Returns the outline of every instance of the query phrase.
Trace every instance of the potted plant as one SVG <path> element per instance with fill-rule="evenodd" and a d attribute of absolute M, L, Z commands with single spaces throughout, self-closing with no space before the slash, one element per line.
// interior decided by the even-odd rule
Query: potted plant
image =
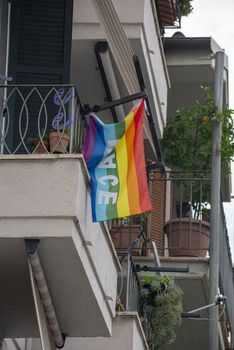
<path fill-rule="evenodd" d="M 49 153 L 49 138 L 47 132 L 46 134 L 44 130 L 42 130 L 39 136 L 32 138 L 33 137 L 29 137 L 27 140 L 27 144 L 32 147 L 33 147 L 33 151 L 32 153 L 42 154 L 47 153 Z"/>
<path fill-rule="evenodd" d="M 61 130 L 53 129 L 49 132 L 49 136 L 50 152 L 53 153 L 67 153 L 67 149 L 70 141 L 70 133 L 68 128 L 65 128 Z"/>
<path fill-rule="evenodd" d="M 195 171 L 199 171 L 199 176 L 205 178 L 208 170 L 211 173 L 212 147 L 212 121 L 217 120 L 222 122 L 222 135 L 221 148 L 222 162 L 227 164 L 231 161 L 234 154 L 234 133 L 232 117 L 233 111 L 226 106 L 221 113 L 218 113 L 213 98 L 212 90 L 207 87 L 203 87 L 203 99 L 191 106 L 178 109 L 175 119 L 168 121 L 161 144 L 165 157 L 166 163 L 173 169 L 188 172 L 192 176 Z M 209 246 L 209 223 L 205 221 L 198 223 L 202 216 L 202 211 L 209 208 L 211 185 L 210 181 L 204 182 L 201 195 L 200 182 L 193 181 L 193 195 L 191 201 L 189 198 L 190 185 L 186 181 L 182 182 L 185 198 L 187 194 L 187 208 L 191 208 L 189 217 L 182 216 L 180 208 L 180 217 L 167 223 L 164 228 L 169 237 L 170 242 L 174 244 L 180 240 L 183 251 L 169 251 L 171 256 L 173 254 L 180 255 L 199 256 L 202 252 L 204 257 Z M 191 235 L 191 223 L 194 228 L 194 232 L 201 234 L 204 239 L 197 239 L 197 234 Z M 187 246 L 190 242 L 190 249 L 194 243 L 194 251 L 186 251 Z M 176 232 L 179 227 L 182 234 Z M 204 242 L 204 247 L 200 246 Z"/>
<path fill-rule="evenodd" d="M 166 275 L 162 276 L 154 276 L 146 275 L 141 280 L 141 291 L 140 295 L 143 314 L 143 323 L 149 344 L 151 350 L 160 350 L 164 345 L 172 343 L 176 338 L 175 331 L 175 327 L 180 326 L 181 322 L 182 302 L 183 291 L 175 284 L 174 278 Z"/>
<path fill-rule="evenodd" d="M 142 237 L 139 238 L 143 228 L 144 222 L 144 214 L 137 215 L 119 220 L 112 223 L 110 230 L 110 234 L 114 245 L 119 256 L 127 251 L 127 249 L 131 249 L 131 254 L 136 256 L 137 255 L 141 255 L 142 249 L 142 245 L 143 241 Z"/>

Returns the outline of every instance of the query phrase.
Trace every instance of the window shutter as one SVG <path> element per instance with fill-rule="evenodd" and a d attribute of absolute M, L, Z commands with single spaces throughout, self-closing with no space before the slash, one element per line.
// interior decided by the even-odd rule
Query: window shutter
<path fill-rule="evenodd" d="M 10 38 L 9 63 L 8 75 L 14 78 L 11 84 L 28 84 L 32 85 L 45 84 L 59 87 L 60 85 L 69 83 L 70 60 L 71 52 L 72 20 L 73 0 L 13 0 L 11 11 Z M 24 131 L 27 124 L 26 112 L 22 112 L 22 99 L 16 91 L 9 100 L 10 110 L 10 126 L 7 140 L 11 150 L 15 150 L 21 141 L 20 130 Z M 38 134 L 38 115 L 42 102 L 37 92 L 33 92 L 27 102 L 29 120 L 25 142 L 28 136 L 33 137 Z M 53 93 L 46 102 L 46 113 L 44 108 L 40 117 L 41 123 L 40 129 L 46 124 L 44 119 L 48 118 L 47 123 L 48 129 L 51 124 L 51 118 L 56 115 L 58 109 L 53 103 Z M 19 88 L 24 98 L 30 93 L 30 88 Z M 43 88 L 39 88 L 43 98 L 47 95 L 50 88 Z M 18 152 L 23 153 L 23 147 L 19 147 Z M 9 88 L 9 92 L 13 91 Z"/>
<path fill-rule="evenodd" d="M 70 55 L 71 51 L 72 12 L 72 0 L 13 0 L 12 5 L 11 17 L 10 40 L 9 69 L 9 75 L 14 78 L 14 83 L 30 84 L 64 84 L 69 82 Z"/>

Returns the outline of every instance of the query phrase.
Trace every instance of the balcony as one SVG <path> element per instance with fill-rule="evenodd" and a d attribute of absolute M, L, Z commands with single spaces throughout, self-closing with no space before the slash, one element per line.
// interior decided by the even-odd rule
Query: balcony
<path fill-rule="evenodd" d="M 153 210 L 148 225 L 151 223 L 151 235 L 150 239 L 156 242 L 160 259 L 161 265 L 167 267 L 189 267 L 189 273 L 173 273 L 176 281 L 184 292 L 183 305 L 185 312 L 208 304 L 209 249 L 209 240 L 210 226 L 208 214 L 211 208 L 210 203 L 210 174 L 197 171 L 190 173 L 178 172 L 168 172 L 164 175 L 155 173 L 150 179 L 150 188 L 152 188 L 152 198 Z M 220 326 L 219 333 L 222 346 L 229 346 L 229 331 L 233 336 L 233 302 L 234 282 L 231 256 L 228 236 L 223 209 L 221 202 L 220 243 L 220 292 L 227 296 L 227 306 L 220 319 Z M 177 341 L 172 345 L 174 349 L 188 348 L 192 349 L 203 348 L 208 348 L 208 322 L 184 319 L 182 325 L 177 332 Z M 133 257 L 136 261 L 142 265 L 154 266 L 154 260 L 148 253 L 148 256 Z M 207 313 L 203 313 L 201 317 L 208 318 Z"/>
<path fill-rule="evenodd" d="M 99 338 L 68 338 L 65 345 L 64 350 L 74 350 L 78 347 L 84 350 L 105 350 L 122 348 L 125 350 L 131 350 L 135 349 L 144 350 L 149 350 L 147 342 L 139 316 L 141 316 L 139 300 L 139 280 L 134 269 L 134 263 L 130 255 L 127 254 L 121 265 L 122 269 L 119 273 L 117 290 L 119 295 L 118 300 L 121 300 L 121 304 L 117 302 L 117 309 L 116 316 L 113 322 L 113 330 L 111 338 L 97 337 Z"/>
<path fill-rule="evenodd" d="M 30 282 L 25 245 L 25 239 L 39 239 L 38 253 L 61 331 L 72 337 L 83 336 L 111 336 L 112 320 L 115 314 L 115 305 L 119 265 L 106 224 L 92 223 L 90 205 L 89 178 L 82 156 L 76 153 L 79 149 L 81 120 L 79 112 L 79 99 L 73 86 L 54 87 L 50 86 L 11 86 L 3 91 L 1 102 L 1 146 L 2 154 L 0 158 L 0 189 L 2 205 L 0 209 L 0 270 L 3 277 L 0 295 L 0 306 L 3 316 L 0 322 L 0 328 L 6 338 L 40 337 L 35 314 L 33 296 Z M 53 148 L 48 148 L 44 139 L 52 127 L 59 137 Z M 63 135 L 66 127 L 69 131 L 70 141 L 67 147 L 63 141 Z M 42 145 L 41 151 L 38 144 L 27 144 L 30 137 L 39 141 Z M 61 149 L 56 148 L 60 143 Z"/>
<path fill-rule="evenodd" d="M 55 153 L 60 153 L 69 154 L 78 152 L 82 143 L 82 137 L 84 136 L 82 126 L 85 122 L 80 113 L 80 103 L 76 88 L 72 85 L 53 86 L 45 85 L 10 85 L 6 86 L 0 86 L 0 126 L 1 132 L 0 136 L 1 154 L 35 154 L 42 153 L 46 154 Z"/>
<path fill-rule="evenodd" d="M 210 203 L 210 173 L 195 171 L 191 173 L 170 171 L 163 175 L 155 173 L 150 176 L 149 185 L 151 192 L 153 209 L 144 226 L 144 234 L 137 240 L 141 231 L 138 221 L 138 231 L 136 231 L 136 218 L 132 221 L 126 220 L 119 223 L 119 232 L 123 232 L 121 242 L 117 229 L 116 222 L 111 231 L 113 242 L 121 259 L 127 251 L 131 254 L 135 263 L 151 267 L 155 266 L 154 258 L 152 253 L 150 241 L 155 241 L 162 266 L 172 268 L 178 267 L 183 268 L 189 267 L 189 273 L 170 273 L 184 292 L 183 303 L 184 312 L 189 311 L 208 304 L 209 249 L 209 238 L 210 230 L 209 213 L 211 208 Z M 229 334 L 234 334 L 233 321 L 234 323 L 233 306 L 234 284 L 232 264 L 228 236 L 222 204 L 221 208 L 220 237 L 220 293 L 227 296 L 227 305 L 225 311 L 221 314 L 219 332 L 221 345 L 229 347 Z M 208 322 L 184 319 L 182 325 L 177 331 L 177 340 L 173 345 L 173 349 L 189 348 L 194 349 L 208 347 Z M 139 310 L 138 304 L 136 276 L 128 267 L 127 260 L 123 260 L 122 267 L 122 277 L 119 281 L 121 296 L 125 310 Z M 203 313 L 201 317 L 208 318 L 208 313 Z M 144 332 L 147 336 L 147 327 Z M 126 233 L 128 229 L 128 235 L 126 240 Z M 124 227 L 125 232 L 121 231 Z"/>
<path fill-rule="evenodd" d="M 156 4 L 160 26 L 160 27 L 164 28 L 165 27 L 179 28 L 181 25 L 181 12 L 180 1 L 176 0 L 159 0 L 155 2 L 157 3 Z"/>

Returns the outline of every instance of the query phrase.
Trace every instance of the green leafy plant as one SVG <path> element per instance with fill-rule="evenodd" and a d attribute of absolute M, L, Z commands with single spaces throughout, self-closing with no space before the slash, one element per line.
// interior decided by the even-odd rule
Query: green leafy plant
<path fill-rule="evenodd" d="M 192 12 L 193 8 L 191 4 L 191 1 L 193 0 L 180 0 L 179 4 L 181 12 L 182 17 L 183 16 L 187 16 Z"/>
<path fill-rule="evenodd" d="M 202 100 L 188 107 L 181 108 L 176 111 L 176 117 L 168 122 L 164 131 L 164 135 L 161 144 L 164 154 L 166 162 L 169 166 L 176 170 L 183 170 L 193 175 L 194 171 L 199 171 L 199 175 L 205 177 L 206 172 L 211 171 L 212 151 L 212 125 L 213 121 L 222 121 L 222 133 L 221 150 L 222 162 L 226 164 L 233 160 L 234 150 L 234 132 L 232 115 L 233 111 L 226 106 L 223 109 L 222 113 L 218 113 L 217 109 L 215 105 L 212 90 L 207 87 L 202 87 L 203 95 Z M 210 182 L 205 183 L 202 190 L 202 197 L 200 197 L 200 182 L 193 185 L 193 202 L 191 204 L 197 215 L 200 210 L 210 201 Z M 190 190 L 187 183 L 187 192 Z M 185 191 L 186 189 L 186 184 L 184 183 Z"/>
<path fill-rule="evenodd" d="M 182 300 L 183 292 L 176 284 L 173 277 L 165 275 L 163 276 L 145 276 L 141 281 L 142 288 L 141 289 L 141 300 L 145 322 L 145 328 L 149 328 L 146 332 L 148 335 L 148 341 L 151 350 L 160 350 L 164 345 L 172 343 L 176 338 L 175 331 L 175 327 L 181 325 Z"/>
<path fill-rule="evenodd" d="M 42 141 L 42 142 L 46 141 L 50 141 L 49 140 L 48 132 L 47 134 L 43 128 L 40 132 L 40 135 L 39 135 L 35 137 L 28 137 L 27 140 L 27 145 L 31 146 L 35 146 Z"/>

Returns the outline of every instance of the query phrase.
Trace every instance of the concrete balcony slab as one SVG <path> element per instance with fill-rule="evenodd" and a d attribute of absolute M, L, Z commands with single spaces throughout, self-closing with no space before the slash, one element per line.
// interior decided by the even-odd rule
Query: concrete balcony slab
<path fill-rule="evenodd" d="M 24 238 L 35 238 L 40 239 L 38 252 L 62 332 L 74 337 L 110 336 L 115 309 L 117 282 L 117 273 L 120 267 L 107 227 L 103 224 L 92 222 L 90 206 L 89 179 L 82 156 L 78 155 L 19 155 L 17 156 L 0 156 L 0 191 L 2 204 L 0 210 L 0 271 L 1 279 L 0 302 L 1 317 L 0 324 L 0 331 L 8 338 L 39 337 L 29 277 Z"/>

